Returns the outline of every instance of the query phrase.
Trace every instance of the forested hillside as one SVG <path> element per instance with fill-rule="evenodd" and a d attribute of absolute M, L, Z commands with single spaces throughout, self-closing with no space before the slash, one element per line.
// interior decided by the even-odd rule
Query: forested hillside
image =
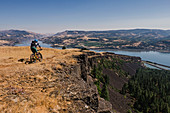
<path fill-rule="evenodd" d="M 114 110 L 118 111 L 121 113 L 127 113 L 128 110 L 131 110 L 131 107 L 128 105 L 131 104 L 131 100 L 128 96 L 127 98 L 123 95 L 120 93 L 122 88 L 124 84 L 128 82 L 129 78 L 135 74 L 137 69 L 138 69 L 143 66 L 141 66 L 141 61 L 140 57 L 133 57 L 122 55 L 118 55 L 111 53 L 102 53 L 104 54 L 103 56 L 99 56 L 95 55 L 94 57 L 90 57 L 89 60 L 90 64 L 92 64 L 91 67 L 92 65 L 91 75 L 94 80 L 94 82 L 97 87 L 98 92 L 100 96 L 106 100 L 110 101 L 110 102 L 112 105 Z"/>
<path fill-rule="evenodd" d="M 133 98 L 134 96 L 134 106 L 133 106 L 136 111 L 138 111 L 146 113 L 169 113 L 170 111 L 170 71 L 159 70 L 149 69 L 139 69 L 136 74 L 136 75 L 131 78 L 127 84 L 126 83 L 122 89 L 122 94 L 126 94 L 125 95 L 129 93 Z"/>

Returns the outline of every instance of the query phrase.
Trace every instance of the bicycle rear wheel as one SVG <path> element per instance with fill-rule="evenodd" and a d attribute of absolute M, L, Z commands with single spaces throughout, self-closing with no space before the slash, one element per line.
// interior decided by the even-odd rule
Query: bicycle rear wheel
<path fill-rule="evenodd" d="M 35 60 L 35 56 L 36 55 L 32 54 L 30 56 L 30 62 L 34 62 Z"/>

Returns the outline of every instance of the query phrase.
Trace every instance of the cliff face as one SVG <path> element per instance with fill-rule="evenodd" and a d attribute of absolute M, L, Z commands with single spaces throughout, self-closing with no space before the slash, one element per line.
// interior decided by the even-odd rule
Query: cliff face
<path fill-rule="evenodd" d="M 73 65 L 60 64 L 63 66 L 63 71 L 60 71 L 61 74 L 66 76 L 66 78 L 62 79 L 62 81 L 64 84 L 64 85 L 66 88 L 64 92 L 63 98 L 66 100 L 69 100 L 73 102 L 71 106 L 70 105 L 66 111 L 88 113 L 96 112 L 103 113 L 105 112 L 110 113 L 112 112 L 112 104 L 111 106 L 110 102 L 106 101 L 99 96 L 97 89 L 91 76 L 90 75 L 90 69 L 88 59 L 88 55 L 85 55 L 84 53 L 74 57 L 77 59 L 77 64 Z M 58 69 L 57 72 L 58 74 Z M 62 84 L 61 82 L 60 84 Z M 73 109 L 74 108 L 76 109 Z"/>
<path fill-rule="evenodd" d="M 109 105 L 109 109 L 106 111 L 113 111 L 117 112 L 126 113 L 130 108 L 129 104 L 132 104 L 131 101 L 130 97 L 126 97 L 126 99 L 122 94 L 121 96 L 120 92 L 124 84 L 128 82 L 129 77 L 134 75 L 135 74 L 137 69 L 141 67 L 142 67 L 141 62 L 141 58 L 139 57 L 134 57 L 123 55 L 119 55 L 112 53 L 98 53 L 86 51 L 85 53 L 78 56 L 74 56 L 78 59 L 79 66 L 80 65 L 81 74 L 80 74 L 82 79 L 95 88 L 94 83 L 99 82 L 99 85 L 96 84 L 98 91 L 98 95 L 99 95 L 104 98 L 109 100 L 109 101 L 112 105 L 112 110 L 110 109 L 111 105 Z M 95 72 L 99 74 L 97 75 L 94 74 L 96 73 L 93 73 L 95 67 L 100 67 L 100 69 Z M 103 101 L 101 102 L 99 102 L 99 106 L 102 102 L 103 105 L 101 106 L 105 106 L 105 104 L 107 109 L 108 105 Z M 106 75 L 108 77 L 108 81 L 109 83 L 107 84 L 105 79 Z M 103 91 L 106 83 L 107 85 L 107 90 L 105 91 Z M 106 97 L 105 94 L 103 97 L 103 93 L 106 93 Z M 106 91 L 108 91 L 108 94 L 107 93 Z M 110 66 L 109 68 L 107 67 Z"/>
<path fill-rule="evenodd" d="M 117 57 L 129 61 L 140 62 L 140 58 L 123 56 L 109 53 L 97 53 L 88 51 L 72 50 L 60 50 L 54 49 L 44 48 L 42 52 L 43 56 L 43 61 L 38 63 L 26 65 L 19 59 L 27 59 L 31 53 L 28 47 L 1 47 L 0 50 L 1 53 L 0 58 L 0 111 L 9 112 L 53 112 L 60 113 L 68 112 L 77 113 L 75 112 L 90 113 L 96 112 L 105 113 L 110 113 L 114 111 L 121 112 L 119 110 L 120 105 L 117 107 L 112 103 L 101 98 L 98 89 L 94 83 L 96 79 L 92 73 L 91 73 L 95 65 L 98 65 L 101 59 L 109 59 Z M 116 77 L 118 81 L 122 80 L 121 87 L 125 80 L 125 79 L 120 77 Z M 114 71 L 109 69 L 104 69 L 103 73 Z M 111 82 L 112 78 L 112 73 L 110 76 L 110 84 L 114 85 L 115 82 Z M 112 93 L 110 93 L 110 101 L 114 100 L 115 101 L 112 97 Z M 114 93 L 115 93 L 112 89 L 108 89 Z M 119 89 L 119 85 L 115 86 Z M 126 63 L 127 66 L 131 64 Z M 128 72 L 133 74 L 133 72 Z"/>

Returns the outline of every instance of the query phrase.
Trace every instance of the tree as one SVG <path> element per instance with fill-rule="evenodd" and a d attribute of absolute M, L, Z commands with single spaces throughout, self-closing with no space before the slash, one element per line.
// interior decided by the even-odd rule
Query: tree
<path fill-rule="evenodd" d="M 170 107 L 169 109 L 170 103 L 169 89 L 170 87 L 170 71 L 161 70 L 147 69 L 139 69 L 136 74 L 136 75 L 131 78 L 128 83 L 127 86 L 124 85 L 123 89 L 122 87 L 122 93 L 125 93 L 127 90 L 136 100 L 134 104 L 134 108 L 138 111 L 144 112 L 148 113 L 147 112 L 155 113 L 158 112 L 169 113 L 170 111 Z M 125 86 L 126 87 L 128 88 L 126 90 Z"/>
<path fill-rule="evenodd" d="M 106 84 L 105 83 L 101 92 L 101 97 L 105 99 L 105 100 L 109 100 L 109 92 Z"/>
<path fill-rule="evenodd" d="M 62 49 L 66 49 L 65 45 L 64 47 L 63 45 Z"/>

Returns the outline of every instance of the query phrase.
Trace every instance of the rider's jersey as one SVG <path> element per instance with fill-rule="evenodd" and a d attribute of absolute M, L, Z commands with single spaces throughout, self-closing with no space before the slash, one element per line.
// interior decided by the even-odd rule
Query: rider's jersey
<path fill-rule="evenodd" d="M 37 46 L 41 47 L 39 43 L 32 41 L 31 46 L 31 48 L 37 48 Z"/>

